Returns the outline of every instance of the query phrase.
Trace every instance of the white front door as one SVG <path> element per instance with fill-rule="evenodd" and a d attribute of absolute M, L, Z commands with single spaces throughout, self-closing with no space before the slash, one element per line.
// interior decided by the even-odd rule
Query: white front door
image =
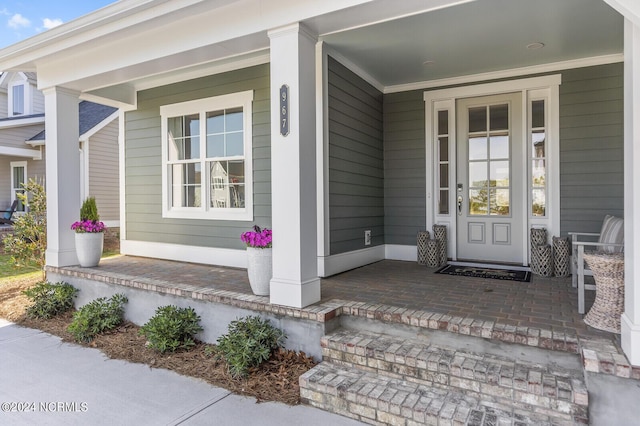
<path fill-rule="evenodd" d="M 524 160 L 522 93 L 517 93 L 457 100 L 457 180 L 455 189 L 457 224 L 457 260 L 522 264 L 524 259 L 523 228 L 526 222 L 525 214 L 526 196 L 523 190 L 523 183 L 527 180 Z"/>

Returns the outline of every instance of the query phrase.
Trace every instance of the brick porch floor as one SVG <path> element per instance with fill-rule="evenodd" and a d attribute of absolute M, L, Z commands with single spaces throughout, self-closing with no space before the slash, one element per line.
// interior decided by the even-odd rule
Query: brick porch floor
<path fill-rule="evenodd" d="M 527 283 L 441 275 L 417 263 L 385 260 L 328 278 L 322 279 L 322 303 L 335 299 L 393 306 L 403 308 L 428 311 L 458 317 L 497 322 L 522 327 L 542 328 L 577 336 L 598 336 L 612 338 L 612 334 L 598 331 L 585 325 L 577 311 L 577 291 L 571 287 L 570 278 L 546 278 L 534 276 L 531 282 Z M 165 285 L 171 283 L 187 285 L 191 288 L 228 291 L 246 294 L 251 294 L 246 272 L 242 269 L 176 262 L 128 256 L 118 256 L 102 260 L 93 273 L 108 275 L 116 279 L 134 280 Z M 587 291 L 587 310 L 593 302 L 594 292 Z"/>

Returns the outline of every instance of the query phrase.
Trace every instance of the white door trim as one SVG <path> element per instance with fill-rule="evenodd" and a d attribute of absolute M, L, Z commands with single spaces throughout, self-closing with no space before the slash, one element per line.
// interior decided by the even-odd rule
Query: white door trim
<path fill-rule="evenodd" d="M 549 172 L 547 190 L 548 203 L 547 214 L 544 218 L 535 218 L 528 214 L 526 224 L 523 231 L 528 234 L 528 229 L 532 226 L 546 227 L 549 235 L 560 235 L 559 168 L 559 86 L 561 82 L 561 74 L 553 75 L 443 89 L 425 91 L 423 97 L 425 104 L 425 190 L 426 203 L 425 220 L 425 228 L 430 230 L 433 224 L 443 224 L 448 226 L 448 256 L 457 261 L 457 254 L 454 242 L 457 241 L 454 188 L 450 185 L 449 214 L 438 214 L 437 207 L 438 194 L 435 187 L 438 161 L 436 118 L 437 111 L 445 109 L 449 110 L 449 140 L 455 140 L 455 101 L 460 98 L 475 97 L 522 91 L 524 104 L 528 107 L 532 92 L 539 98 L 540 93 L 546 93 L 548 117 L 547 122 L 548 127 L 547 144 L 548 156 L 547 160 Z M 456 182 L 456 163 L 452 161 L 449 166 L 449 183 Z M 453 158 L 455 144 L 449 143 L 449 158 Z M 524 241 L 529 241 L 526 234 Z M 528 125 L 524 128 L 528 131 Z"/>

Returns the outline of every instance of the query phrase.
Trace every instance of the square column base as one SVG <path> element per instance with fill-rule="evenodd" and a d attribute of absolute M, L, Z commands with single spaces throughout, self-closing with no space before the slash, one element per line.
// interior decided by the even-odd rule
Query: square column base
<path fill-rule="evenodd" d="M 75 248 L 69 249 L 64 249 L 56 250 L 50 248 L 46 250 L 45 255 L 46 265 L 58 267 L 71 266 L 79 264 Z"/>
<path fill-rule="evenodd" d="M 302 308 L 310 305 L 319 302 L 321 298 L 321 286 L 319 278 L 312 279 L 307 281 L 299 282 L 273 278 L 270 282 L 270 303 L 275 304 L 298 308 Z"/>
<path fill-rule="evenodd" d="M 640 325 L 631 323 L 632 322 L 624 312 L 621 318 L 621 345 L 624 352 L 630 363 L 635 366 L 640 366 Z"/>

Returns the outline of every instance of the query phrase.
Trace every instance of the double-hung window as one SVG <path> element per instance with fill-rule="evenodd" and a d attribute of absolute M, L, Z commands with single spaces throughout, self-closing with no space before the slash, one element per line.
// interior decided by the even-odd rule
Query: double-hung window
<path fill-rule="evenodd" d="M 163 165 L 163 217 L 235 220 L 253 220 L 252 183 L 252 112 L 253 91 L 232 94 L 161 106 Z"/>
<path fill-rule="evenodd" d="M 25 102 L 25 84 L 16 84 L 11 86 L 10 97 L 10 116 L 24 115 L 26 113 Z"/>

